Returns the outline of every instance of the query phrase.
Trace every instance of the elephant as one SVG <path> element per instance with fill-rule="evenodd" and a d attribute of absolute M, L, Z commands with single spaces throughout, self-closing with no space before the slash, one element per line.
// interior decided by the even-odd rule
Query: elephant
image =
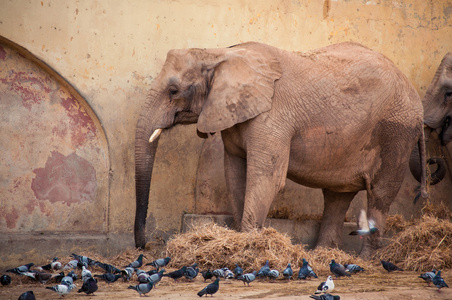
<path fill-rule="evenodd" d="M 341 247 L 345 215 L 354 196 L 361 190 L 367 190 L 368 205 L 367 216 L 374 219 L 380 231 L 364 240 L 361 254 L 369 255 L 381 246 L 384 224 L 390 205 L 400 189 L 411 153 L 417 144 L 419 148 L 422 196 L 426 198 L 425 181 L 425 152 L 423 125 L 423 107 L 419 96 L 412 85 L 396 66 L 385 56 L 357 43 L 345 42 L 306 52 L 288 51 L 257 42 L 248 42 L 226 48 L 169 50 L 161 71 L 151 84 L 150 91 L 142 107 L 137 121 L 135 143 L 136 212 L 134 230 L 136 247 L 145 247 L 145 225 L 153 165 L 160 132 L 177 124 L 196 124 L 199 137 L 206 138 L 211 134 L 220 133 L 224 146 L 224 161 L 226 186 L 236 229 L 244 231 L 262 227 L 274 197 L 284 187 L 286 178 L 304 186 L 323 189 L 324 209 L 316 246 Z"/>

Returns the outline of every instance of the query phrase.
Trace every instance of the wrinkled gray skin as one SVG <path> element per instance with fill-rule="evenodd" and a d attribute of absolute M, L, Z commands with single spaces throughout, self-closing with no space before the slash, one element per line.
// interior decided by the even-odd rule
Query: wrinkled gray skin
<path fill-rule="evenodd" d="M 336 44 L 308 53 L 288 52 L 260 43 L 246 43 L 223 49 L 187 49 L 170 51 L 161 72 L 152 84 L 150 93 L 141 111 L 136 130 L 136 187 L 137 207 L 135 225 L 135 239 L 137 248 L 145 245 L 145 225 L 151 176 L 158 139 L 149 144 L 150 135 L 157 129 L 167 129 L 179 123 L 197 123 L 198 135 L 206 138 L 208 133 L 220 132 L 224 145 L 225 176 L 235 223 L 238 229 L 244 231 L 263 226 L 270 206 L 276 194 L 284 187 L 286 177 L 302 185 L 322 189 L 324 196 L 324 210 L 317 246 L 341 246 L 345 214 L 354 196 L 361 190 L 368 190 L 368 216 L 376 221 L 379 232 L 365 241 L 361 254 L 366 256 L 379 247 L 386 217 L 390 206 L 401 186 L 411 152 L 419 141 L 425 179 L 425 155 L 423 139 L 423 111 L 420 99 L 414 88 L 392 62 L 382 55 L 357 44 L 349 43 Z"/>

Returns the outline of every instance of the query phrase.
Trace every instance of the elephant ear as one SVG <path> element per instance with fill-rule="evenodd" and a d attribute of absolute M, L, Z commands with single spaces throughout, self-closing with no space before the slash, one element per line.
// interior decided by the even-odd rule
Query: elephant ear
<path fill-rule="evenodd" d="M 243 122 L 271 109 L 274 92 L 274 82 L 281 77 L 282 71 L 278 60 L 270 55 L 247 49 L 237 49 L 231 48 L 226 51 L 224 56 L 215 64 L 212 79 L 210 85 L 210 91 L 203 105 L 198 121 L 198 130 L 205 133 L 216 132 L 229 128 L 238 123 Z"/>

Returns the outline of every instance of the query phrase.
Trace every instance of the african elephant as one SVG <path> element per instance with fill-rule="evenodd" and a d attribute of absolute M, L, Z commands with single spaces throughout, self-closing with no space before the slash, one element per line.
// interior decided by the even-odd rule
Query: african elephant
<path fill-rule="evenodd" d="M 341 246 L 344 217 L 354 196 L 361 190 L 366 190 L 368 195 L 368 215 L 376 221 L 379 228 L 383 229 L 389 207 L 401 187 L 411 151 L 419 143 L 423 175 L 425 179 L 425 159 L 423 127 L 423 109 L 419 96 L 407 79 L 388 58 L 363 46 L 353 43 L 341 43 L 304 53 L 285 51 L 265 44 L 251 42 L 220 49 L 189 49 L 169 51 L 162 69 L 153 82 L 137 123 L 135 151 L 136 202 L 135 239 L 137 248 L 145 245 L 145 226 L 152 169 L 159 135 L 162 130 L 181 123 L 197 123 L 198 136 L 206 137 L 211 133 L 220 132 L 224 145 L 225 177 L 236 228 L 244 231 L 263 226 L 270 206 L 276 194 L 284 187 L 286 177 L 305 186 L 322 189 L 324 197 L 324 210 L 317 246 Z M 369 253 L 379 246 L 382 230 L 364 242 L 362 253 Z M 425 184 L 421 186 L 425 197 Z"/>

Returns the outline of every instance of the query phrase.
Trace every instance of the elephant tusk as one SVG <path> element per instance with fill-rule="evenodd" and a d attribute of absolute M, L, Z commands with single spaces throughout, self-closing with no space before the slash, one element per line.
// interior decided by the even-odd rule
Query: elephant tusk
<path fill-rule="evenodd" d="M 158 138 L 162 131 L 162 129 L 160 128 L 158 129 L 157 129 L 153 132 L 151 136 L 150 135 L 149 143 L 151 143 L 156 139 Z"/>

